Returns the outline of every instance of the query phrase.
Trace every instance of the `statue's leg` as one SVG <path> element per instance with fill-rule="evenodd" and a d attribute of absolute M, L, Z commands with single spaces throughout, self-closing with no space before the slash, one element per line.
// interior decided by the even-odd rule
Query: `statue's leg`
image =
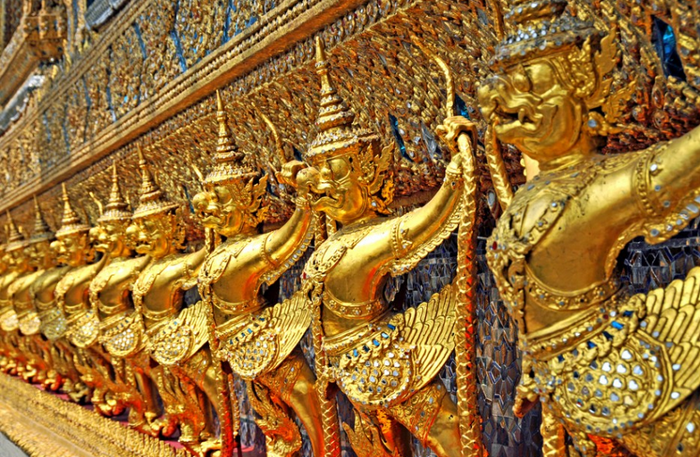
<path fill-rule="evenodd" d="M 190 377 L 195 380 L 198 386 L 205 394 L 217 415 L 222 428 L 220 438 L 213 438 L 202 444 L 202 448 L 205 453 L 215 449 L 220 449 L 222 445 L 222 437 L 229 431 L 223 430 L 224 425 L 232 426 L 231 400 L 228 389 L 226 376 L 221 367 L 220 363 L 214 359 L 208 346 L 205 346 L 194 355 L 187 363 L 186 368 Z M 208 424 L 208 428 L 214 437 L 214 429 L 213 424 Z M 202 376 L 198 375 L 200 369 L 206 367 Z"/>
<path fill-rule="evenodd" d="M 314 456 L 325 456 L 323 448 L 323 431 L 321 423 L 321 407 L 315 389 L 316 376 L 306 362 L 301 351 L 296 350 L 275 370 L 284 376 L 280 393 L 283 399 L 293 410 L 304 426 L 310 441 Z"/>
<path fill-rule="evenodd" d="M 426 446 L 430 448 L 439 457 L 461 457 L 461 448 L 457 407 L 448 394 L 445 388 L 440 381 L 435 380 L 415 393 L 407 400 L 390 408 L 392 416 L 403 425 Z"/>

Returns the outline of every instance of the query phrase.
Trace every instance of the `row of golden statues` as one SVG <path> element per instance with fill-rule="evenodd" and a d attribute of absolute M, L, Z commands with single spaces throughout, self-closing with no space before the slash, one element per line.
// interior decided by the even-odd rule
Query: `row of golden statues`
<path fill-rule="evenodd" d="M 81 222 L 64 187 L 62 227 L 53 236 L 36 204 L 36 223 L 27 241 L 10 220 L 0 275 L 0 326 L 2 330 L 2 370 L 67 393 L 75 401 L 89 399 L 102 415 L 116 415 L 128 408 L 128 425 L 153 436 L 171 436 L 179 427 L 181 443 L 196 455 L 229 454 L 237 428 L 238 404 L 232 392 L 233 375 L 244 381 L 270 456 L 295 455 L 302 443 L 293 415 L 303 423 L 315 456 L 340 456 L 336 387 L 355 407 L 355 427 L 343 425 L 358 456 L 406 455 L 406 430 L 440 457 L 482 455 L 473 370 L 474 221 L 476 209 L 476 131 L 470 120 L 452 115 L 449 73 L 447 116 L 437 133 L 452 154 L 442 185 L 426 205 L 398 217 L 387 217 L 392 196 L 392 150 L 381 146 L 377 135 L 356 125 L 352 113 L 334 88 L 322 44 L 318 40 L 316 69 L 322 83 L 317 135 L 301 160 L 290 160 L 272 123 L 265 118 L 276 139 L 278 179 L 294 197 L 295 211 L 281 228 L 261 234 L 267 181 L 235 144 L 220 97 L 218 103 L 219 140 L 212 169 L 200 178 L 204 190 L 191 199 L 196 218 L 206 230 L 206 245 L 197 252 L 185 252 L 181 209 L 160 190 L 142 154 L 139 205 L 132 213 L 121 192 L 114 164 L 111 194 L 94 228 Z M 479 86 L 478 101 L 489 126 L 484 139 L 487 162 L 503 213 L 488 243 L 487 257 L 501 294 L 518 326 L 523 369 L 514 413 L 521 416 L 539 401 L 543 404 L 544 455 L 595 455 L 598 438 L 612 440 L 640 456 L 700 456 L 699 294 L 700 271 L 691 270 L 686 279 L 641 296 L 627 293 L 614 266 L 618 253 L 633 237 L 644 236 L 650 244 L 667 240 L 700 214 L 699 133 L 693 131 L 674 141 L 619 155 L 601 155 L 599 138 L 614 129 L 610 73 L 620 60 L 614 32 L 606 35 L 578 17 L 565 0 L 518 0 L 506 17 L 512 32 L 497 48 L 493 64 L 496 75 Z M 403 275 L 456 230 L 460 245 L 456 280 L 420 306 L 399 312 L 381 296 L 387 277 Z M 495 141 L 513 144 L 541 170 L 516 193 L 511 189 Z M 279 301 L 262 292 L 300 259 L 311 245 L 315 247 L 304 267 L 301 287 L 292 297 Z M 436 376 L 452 353 L 456 352 L 458 392 L 456 404 Z M 309 328 L 314 350 L 313 370 L 298 347 Z M 183 292 L 196 286 L 202 300 L 184 307 Z"/>

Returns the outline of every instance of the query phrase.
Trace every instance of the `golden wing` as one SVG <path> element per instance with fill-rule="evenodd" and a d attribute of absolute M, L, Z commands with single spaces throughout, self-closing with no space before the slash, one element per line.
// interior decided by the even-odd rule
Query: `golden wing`
<path fill-rule="evenodd" d="M 199 301 L 194 305 L 181 311 L 178 316 L 174 317 L 149 338 L 149 347 L 152 357 L 159 363 L 165 366 L 170 366 L 188 359 L 208 341 L 209 335 L 209 318 L 205 301 Z"/>
<path fill-rule="evenodd" d="M 235 373 L 245 380 L 253 380 L 260 375 L 276 368 L 289 355 L 299 342 L 310 324 L 312 311 L 310 301 L 303 291 L 299 291 L 290 298 L 274 306 L 265 308 L 260 312 L 250 315 L 247 322 L 220 336 L 220 348 L 216 355 L 221 359 L 228 361 Z"/>
<path fill-rule="evenodd" d="M 643 308 L 647 313 L 639 325 L 640 330 L 658 343 L 659 363 L 666 366 L 664 394 L 668 394 L 668 401 L 655 412 L 655 416 L 665 413 L 689 395 L 700 386 L 700 308 L 700 268 L 695 267 L 689 272 L 684 280 L 674 280 L 666 288 L 652 290 L 646 295 L 637 295 L 631 300 L 644 300 Z"/>
<path fill-rule="evenodd" d="M 392 323 L 396 322 L 397 327 L 403 326 L 402 336 L 403 340 L 402 345 L 410 350 L 417 376 L 413 386 L 415 390 L 425 385 L 437 375 L 454 349 L 454 331 L 456 320 L 455 306 L 457 294 L 457 285 L 448 285 L 439 292 L 433 295 L 430 300 L 408 310 L 392 319 Z"/>
<path fill-rule="evenodd" d="M 299 290 L 290 298 L 270 308 L 270 326 L 277 336 L 278 340 L 278 352 L 276 360 L 271 368 L 276 368 L 295 348 L 309 327 L 312 316 L 312 308 L 310 300 L 303 290 Z"/>

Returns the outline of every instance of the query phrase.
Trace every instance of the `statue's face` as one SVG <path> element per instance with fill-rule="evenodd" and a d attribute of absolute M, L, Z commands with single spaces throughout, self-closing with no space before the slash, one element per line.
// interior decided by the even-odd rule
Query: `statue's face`
<path fill-rule="evenodd" d="M 206 228 L 212 229 L 217 233 L 229 237 L 233 236 L 241 232 L 244 225 L 245 218 L 242 209 L 237 205 L 234 196 L 237 192 L 237 188 L 231 185 L 206 183 L 205 190 L 195 195 L 193 199 L 193 204 L 196 215 L 202 225 Z"/>
<path fill-rule="evenodd" d="M 24 267 L 29 261 L 30 257 L 31 246 L 24 246 L 26 247 L 21 247 L 8 252 L 6 254 L 7 261 L 10 268 L 15 268 L 15 269 Z"/>
<path fill-rule="evenodd" d="M 325 212 L 330 218 L 344 224 L 350 224 L 367 213 L 369 198 L 367 186 L 362 183 L 360 174 L 353 167 L 348 155 L 314 161 L 311 172 L 315 174 L 315 179 L 310 182 L 311 191 L 319 196 L 312 203 L 313 210 Z"/>
<path fill-rule="evenodd" d="M 580 136 L 583 116 L 585 112 L 583 104 L 572 95 L 570 90 L 562 82 L 558 73 L 552 63 L 544 60 L 535 60 L 525 65 L 511 67 L 502 74 L 489 79 L 477 92 L 482 114 L 487 121 L 491 122 L 498 137 L 503 142 L 513 144 L 523 153 L 542 163 L 567 155 Z"/>
<path fill-rule="evenodd" d="M 28 245 L 27 251 L 31 265 L 38 268 L 45 266 L 46 260 L 54 256 L 54 252 L 51 248 L 51 244 L 48 240 L 44 240 Z"/>
<path fill-rule="evenodd" d="M 118 255 L 128 243 L 126 231 L 129 222 L 121 221 L 105 221 L 90 229 L 90 236 L 94 241 L 94 249 L 108 255 L 114 254 Z"/>
<path fill-rule="evenodd" d="M 141 255 L 148 255 L 156 259 L 164 257 L 170 253 L 175 239 L 177 228 L 177 221 L 174 215 L 169 213 L 158 213 L 136 219 L 132 221 L 127 230 L 127 236 L 134 240 L 136 252 Z"/>
<path fill-rule="evenodd" d="M 78 266 L 82 265 L 91 257 L 92 251 L 89 232 L 76 232 L 58 237 L 50 246 L 58 253 L 57 256 L 60 262 L 72 266 Z"/>

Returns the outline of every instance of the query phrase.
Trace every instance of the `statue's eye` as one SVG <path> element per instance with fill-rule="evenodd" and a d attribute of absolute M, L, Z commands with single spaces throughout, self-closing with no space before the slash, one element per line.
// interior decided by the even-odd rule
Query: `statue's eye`
<path fill-rule="evenodd" d="M 350 165 L 346 159 L 342 157 L 340 157 L 329 160 L 328 165 L 330 168 L 331 173 L 334 180 L 339 180 L 346 177 L 350 171 Z"/>
<path fill-rule="evenodd" d="M 513 75 L 512 79 L 513 85 L 515 89 L 521 92 L 528 92 L 532 89 L 530 79 L 524 71 L 519 71 Z"/>

